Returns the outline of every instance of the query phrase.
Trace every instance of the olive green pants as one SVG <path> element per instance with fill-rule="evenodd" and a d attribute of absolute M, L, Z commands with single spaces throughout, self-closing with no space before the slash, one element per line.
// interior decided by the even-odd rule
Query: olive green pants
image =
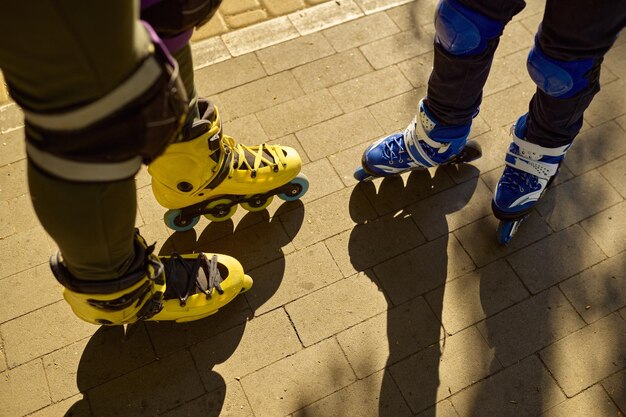
<path fill-rule="evenodd" d="M 28 2 L 10 2 L 3 5 L 0 14 L 0 64 L 11 95 L 19 105 L 38 112 L 59 111 L 95 101 L 112 91 L 131 74 L 143 58 L 140 53 L 143 40 L 135 38 L 135 28 L 138 23 L 139 9 L 137 1 L 119 0 L 43 0 L 32 4 Z M 28 178 L 31 197 L 37 215 L 44 228 L 57 244 L 71 273 L 78 278 L 100 280 L 112 279 L 123 276 L 134 257 L 133 239 L 136 210 L 136 192 L 134 178 L 110 183 L 88 183 L 72 182 L 53 177 L 29 163 Z M 190 46 L 188 45 L 174 55 L 179 62 L 181 77 L 190 97 L 194 97 L 193 68 Z"/>

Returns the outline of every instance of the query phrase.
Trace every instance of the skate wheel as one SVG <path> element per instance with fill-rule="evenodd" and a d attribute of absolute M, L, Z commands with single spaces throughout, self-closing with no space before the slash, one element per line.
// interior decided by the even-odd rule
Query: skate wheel
<path fill-rule="evenodd" d="M 190 220 L 186 220 L 181 218 L 182 210 L 178 209 L 169 210 L 165 213 L 164 217 L 164 221 L 167 227 L 178 232 L 182 232 L 190 230 L 197 224 L 199 220 L 199 216 L 194 217 Z"/>
<path fill-rule="evenodd" d="M 228 199 L 220 199 L 213 201 L 206 206 L 206 210 L 211 210 L 211 213 L 203 214 L 208 220 L 216 222 L 225 221 L 229 219 L 233 216 L 237 209 L 237 204 L 232 204 L 232 201 Z"/>
<path fill-rule="evenodd" d="M 309 187 L 309 183 L 308 179 L 305 174 L 300 173 L 288 183 L 292 186 L 290 192 L 278 194 L 279 198 L 285 201 L 294 201 L 300 199 L 307 191 Z"/>
<path fill-rule="evenodd" d="M 500 221 L 497 231 L 497 239 L 500 244 L 505 245 L 509 243 L 509 242 L 516 233 L 518 229 L 520 224 L 522 223 L 523 219 L 512 221 Z"/>
<path fill-rule="evenodd" d="M 258 212 L 263 210 L 267 208 L 271 203 L 273 199 L 273 196 L 254 195 L 245 198 L 249 200 L 248 202 L 241 203 L 241 207 L 250 212 Z"/>
<path fill-rule="evenodd" d="M 362 181 L 368 181 L 372 179 L 372 178 L 362 167 L 358 167 L 355 171 L 353 175 L 356 180 L 361 182 Z"/>
<path fill-rule="evenodd" d="M 253 280 L 250 276 L 246 275 L 244 275 L 242 287 L 240 291 L 240 293 L 244 293 L 251 289 L 251 288 L 253 284 Z"/>

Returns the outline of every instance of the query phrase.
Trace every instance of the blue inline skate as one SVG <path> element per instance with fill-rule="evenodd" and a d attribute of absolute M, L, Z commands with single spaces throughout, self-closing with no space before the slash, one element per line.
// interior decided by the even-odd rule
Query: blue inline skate
<path fill-rule="evenodd" d="M 546 148 L 529 142 L 525 139 L 527 114 L 520 117 L 517 122 L 511 129 L 513 140 L 510 146 L 505 159 L 506 167 L 497 185 L 492 203 L 492 209 L 494 214 L 500 221 L 497 232 L 499 244 L 507 244 L 516 233 L 520 225 L 527 217 L 555 177 L 567 151 L 571 144 L 556 148 Z"/>
<path fill-rule="evenodd" d="M 471 124 L 456 126 L 445 126 L 437 122 L 435 118 L 430 114 L 422 99 L 419 104 L 418 114 L 405 130 L 380 139 L 369 146 L 365 151 L 362 158 L 362 166 L 355 171 L 354 176 L 358 181 L 365 181 L 380 177 L 394 176 L 406 172 L 418 169 L 423 169 L 439 165 L 463 163 L 478 159 L 481 155 L 481 147 L 476 141 L 467 141 Z"/>

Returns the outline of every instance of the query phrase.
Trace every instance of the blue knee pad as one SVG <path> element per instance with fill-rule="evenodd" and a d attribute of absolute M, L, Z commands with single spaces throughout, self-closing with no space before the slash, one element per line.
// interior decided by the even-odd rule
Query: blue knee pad
<path fill-rule="evenodd" d="M 563 61 L 550 58 L 543 53 L 536 43 L 529 53 L 527 61 L 527 68 L 531 78 L 544 93 L 556 98 L 568 98 L 574 96 L 589 85 L 590 81 L 585 75 L 593 68 L 595 61 L 593 58 L 573 61 Z"/>
<path fill-rule="evenodd" d="M 435 41 L 441 45 L 445 50 L 451 54 L 459 56 L 464 56 L 477 55 L 486 50 L 488 41 L 496 38 L 500 36 L 504 27 L 502 23 L 483 15 L 464 6 L 455 0 L 440 0 L 435 16 L 435 22 L 436 34 Z"/>

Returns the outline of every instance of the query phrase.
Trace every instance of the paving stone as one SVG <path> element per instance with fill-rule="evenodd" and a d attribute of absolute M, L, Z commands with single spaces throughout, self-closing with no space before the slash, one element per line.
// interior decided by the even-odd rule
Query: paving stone
<path fill-rule="evenodd" d="M 545 238 L 523 249 L 507 258 L 515 271 L 532 293 L 536 293 L 578 273 L 599 262 L 606 257 L 601 250 L 577 224 Z"/>
<path fill-rule="evenodd" d="M 443 417 L 460 417 L 449 400 L 444 400 L 439 402 L 434 406 L 422 412 L 417 414 L 416 417 L 428 417 L 432 416 Z"/>
<path fill-rule="evenodd" d="M 0 280 L 0 293 L 6 295 L 0 305 L 0 323 L 3 323 L 58 301 L 62 298 L 62 288 L 51 273 L 48 263 L 43 264 Z"/>
<path fill-rule="evenodd" d="M 344 415 L 348 409 L 351 415 L 356 415 L 360 417 L 408 417 L 412 415 L 393 380 L 383 370 L 373 375 L 358 381 L 303 409 L 294 413 L 292 417 L 325 416 L 337 416 Z"/>
<path fill-rule="evenodd" d="M 207 392 L 221 387 L 223 383 L 230 384 L 234 383 L 239 379 L 301 350 L 301 345 L 287 315 L 283 309 L 276 310 L 255 318 L 245 325 L 245 331 L 240 327 L 229 330 L 214 337 L 201 342 L 191 347 L 191 352 Z"/>
<path fill-rule="evenodd" d="M 372 72 L 337 85 L 330 88 L 330 91 L 339 103 L 344 112 L 350 112 L 386 99 L 406 92 L 412 90 L 412 86 L 397 67 L 391 65 L 391 67 Z"/>
<path fill-rule="evenodd" d="M 232 58 L 232 55 L 221 37 L 212 37 L 196 43 L 192 45 L 192 50 L 194 66 L 194 70 L 201 69 L 206 67 Z M 221 31 L 221 28 L 217 27 L 215 31 Z M 223 26 L 227 26 L 224 22 Z"/>
<path fill-rule="evenodd" d="M 14 103 L 10 103 L 5 105 L 0 105 L 0 133 L 7 133 L 11 131 L 24 126 L 24 117 L 21 108 Z"/>
<path fill-rule="evenodd" d="M 60 301 L 5 323 L 0 326 L 7 361 L 10 368 L 16 366 L 80 340 L 93 334 L 99 327 L 82 321 L 73 315 L 69 306 L 64 301 Z M 45 331 L 33 331 L 33 329 L 45 329 Z"/>
<path fill-rule="evenodd" d="M 157 201 L 152 190 L 152 187 L 145 187 L 137 190 L 137 206 L 142 219 L 146 223 L 156 222 L 157 220 L 163 222 L 164 215 L 168 209 L 160 205 Z"/>
<path fill-rule="evenodd" d="M 15 163 L 8 164 L 0 167 L 0 201 L 12 199 L 28 193 L 27 176 L 26 172 L 27 170 L 27 165 L 25 160 L 22 160 Z"/>
<path fill-rule="evenodd" d="M 376 120 L 383 128 L 386 135 L 397 131 L 404 130 L 416 114 L 418 102 L 424 96 L 426 92 L 425 88 L 419 88 L 372 105 L 368 107 L 370 111 Z"/>
<path fill-rule="evenodd" d="M 608 394 L 612 399 L 620 408 L 622 411 L 626 409 L 626 370 L 623 369 L 612 376 L 602 381 L 602 385 L 605 389 Z"/>
<path fill-rule="evenodd" d="M 566 399 L 555 382 L 535 355 L 515 364 L 460 393 L 452 397 L 451 401 L 460 417 L 467 417 L 479 415 L 492 416 L 535 416 L 545 410 L 562 402 Z"/>
<path fill-rule="evenodd" d="M 608 256 L 613 256 L 626 249 L 626 215 L 626 203 L 622 202 L 580 223 L 586 231 L 602 249 Z"/>
<path fill-rule="evenodd" d="M 240 14 L 247 11 L 259 8 L 260 4 L 259 0 L 239 0 L 235 2 L 225 2 L 221 4 L 219 8 L 220 12 L 226 15 L 233 15 Z"/>
<path fill-rule="evenodd" d="M 303 218 L 301 213 L 294 211 L 281 215 L 281 221 L 284 225 L 288 235 L 292 240 L 293 244 L 297 250 L 307 247 L 351 228 L 363 219 L 374 218 L 375 214 L 365 197 L 358 189 L 345 189 L 309 203 Z"/>
<path fill-rule="evenodd" d="M 615 122 L 611 121 L 590 129 L 583 132 L 577 137 L 576 142 L 568 152 L 564 162 L 573 173 L 578 176 L 587 171 L 607 163 L 626 153 L 626 133 Z"/>
<path fill-rule="evenodd" d="M 541 414 L 541 417 L 568 417 L 574 415 L 580 415 L 619 416 L 619 412 L 615 405 L 607 395 L 600 385 L 595 385 L 589 389 L 562 403 Z"/>
<path fill-rule="evenodd" d="M 372 123 L 373 118 L 368 109 L 361 109 L 350 113 L 339 116 L 324 123 L 313 126 L 298 132 L 296 136 L 304 148 L 307 154 L 313 161 L 333 154 L 342 150 L 361 143 L 365 141 L 371 141 L 383 134 L 382 130 L 376 123 Z"/>
<path fill-rule="evenodd" d="M 224 18 L 228 25 L 233 28 L 242 28 L 251 26 L 256 23 L 261 22 L 267 20 L 268 16 L 267 12 L 262 9 L 258 9 L 254 10 L 251 10 L 237 14 L 238 15 L 226 16 Z"/>
<path fill-rule="evenodd" d="M 49 237 L 41 227 L 37 227 L 29 230 L 22 231 L 0 240 L 0 279 L 26 270 L 41 264 L 47 262 L 54 247 Z"/>
<path fill-rule="evenodd" d="M 540 354 L 542 359 L 567 396 L 571 397 L 590 386 L 626 367 L 626 353 L 624 349 L 624 342 L 626 338 L 626 322 L 616 315 L 612 314 L 585 327 L 542 350 Z M 593 361 L 588 355 L 593 351 Z"/>
<path fill-rule="evenodd" d="M 324 89 L 312 93 L 278 105 L 258 113 L 257 116 L 268 136 L 272 139 L 294 133 L 309 127 L 333 118 L 341 114 L 342 112 L 338 104 L 328 90 Z"/>
<path fill-rule="evenodd" d="M 261 63 L 255 54 L 247 54 L 242 56 L 233 58 L 195 71 L 194 76 L 196 87 L 201 96 L 211 95 L 223 92 L 256 80 L 263 78 L 266 74 Z"/>
<path fill-rule="evenodd" d="M 112 416 L 117 415 L 150 416 L 159 415 L 173 408 L 198 397 L 204 394 L 204 389 L 190 354 L 183 350 L 174 355 L 168 356 L 121 377 L 112 380 L 91 390 L 87 393 L 94 416 Z"/>
<path fill-rule="evenodd" d="M 253 413 L 242 389 L 239 383 L 237 382 L 206 394 L 197 399 L 190 401 L 171 411 L 163 414 L 163 417 L 193 417 L 197 416 L 212 417 L 253 417 Z"/>
<path fill-rule="evenodd" d="M 488 189 L 476 176 L 473 180 L 449 189 L 419 202 L 406 208 L 428 240 L 432 240 L 466 225 L 487 215 L 491 214 L 490 204 L 492 196 Z"/>
<path fill-rule="evenodd" d="M 271 365 L 246 377 L 242 378 L 241 382 L 255 416 L 260 417 L 268 417 L 283 416 L 300 409 L 356 381 L 354 375 L 342 353 L 340 348 L 334 339 L 328 339 Z M 267 381 L 273 381 L 268 386 Z M 259 390 L 260 385 L 265 389 Z"/>
<path fill-rule="evenodd" d="M 407 4 L 389 9 L 385 12 L 394 22 L 403 31 L 413 30 L 418 27 L 434 23 L 434 17 L 438 0 L 422 0 L 417 2 L 410 2 Z"/>
<path fill-rule="evenodd" d="M 359 183 L 354 177 L 354 172 L 358 166 L 365 148 L 366 147 L 360 144 L 329 156 L 328 158 L 334 169 L 338 174 L 341 180 L 345 186 L 351 186 Z"/>
<path fill-rule="evenodd" d="M 444 339 L 441 344 L 432 346 L 390 367 L 390 371 L 414 414 L 425 409 L 480 380 L 500 368 L 485 342 L 475 328 L 470 328 L 453 336 Z M 468 356 L 474 360 L 468 361 Z M 420 374 L 420 378 L 415 377 Z"/>
<path fill-rule="evenodd" d="M 399 215 L 389 215 L 363 224 L 359 224 L 350 230 L 329 238 L 325 242 L 342 273 L 346 277 L 358 272 L 364 271 L 384 261 L 418 246 L 424 243 L 425 239 L 410 217 L 404 213 Z M 398 236 L 403 236 L 399 240 Z"/>
<path fill-rule="evenodd" d="M 421 295 L 473 270 L 474 264 L 454 236 L 450 235 L 450 237 L 446 236 L 425 244 L 380 264 L 374 267 L 374 272 L 395 306 L 414 297 Z"/>
<path fill-rule="evenodd" d="M 434 312 L 440 318 L 447 333 L 452 335 L 501 311 L 520 301 L 529 295 L 510 267 L 503 261 L 498 261 L 461 277 L 427 294 L 426 299 Z"/>
<path fill-rule="evenodd" d="M 618 124 L 622 127 L 622 129 L 626 131 L 626 114 L 620 117 L 615 119 Z"/>
<path fill-rule="evenodd" d="M 454 234 L 463 246 L 477 266 L 481 267 L 491 263 L 495 260 L 509 255 L 551 234 L 551 230 L 542 217 L 537 213 L 533 211 L 520 228 L 513 239 L 506 245 L 499 244 L 497 240 L 497 228 L 500 221 L 493 216 L 488 216 L 474 222 L 455 231 Z"/>
<path fill-rule="evenodd" d="M 26 157 L 25 149 L 24 132 L 24 128 L 18 128 L 5 133 L 0 133 L 0 167 L 20 161 Z M 0 131 L 5 124 L 1 124 Z"/>
<path fill-rule="evenodd" d="M 424 30 L 421 29 L 413 31 L 405 31 L 360 47 L 361 50 L 373 67 L 377 70 L 406 60 L 423 54 L 432 50 L 433 46 L 433 35 Z"/>
<path fill-rule="evenodd" d="M 226 122 L 223 125 L 223 132 L 229 136 L 233 137 L 238 143 L 249 145 L 257 145 L 268 141 L 267 135 L 263 129 L 255 114 L 250 114 L 250 115 Z"/>
<path fill-rule="evenodd" d="M 387 15 L 383 13 L 379 13 L 361 18 L 341 25 L 335 26 L 322 32 L 322 33 L 330 42 L 334 49 L 340 52 L 364 45 L 376 40 L 381 39 L 399 32 L 399 29 Z"/>
<path fill-rule="evenodd" d="M 263 7 L 268 11 L 270 15 L 275 16 L 281 16 L 303 8 L 306 6 L 303 0 L 261 0 Z"/>
<path fill-rule="evenodd" d="M 0 415 L 4 417 L 22 416 L 46 406 L 50 403 L 50 399 L 41 360 L 35 360 L 18 367 L 0 373 Z"/>
<path fill-rule="evenodd" d="M 0 339 L 0 373 L 5 371 L 7 368 L 6 358 L 4 352 L 4 348 Z"/>
<path fill-rule="evenodd" d="M 622 93 L 626 87 L 626 79 L 620 79 L 607 85 L 595 96 L 593 101 L 585 112 L 584 119 L 593 126 L 597 126 L 607 121 L 620 116 L 625 113 L 626 105 L 626 98 Z"/>
<path fill-rule="evenodd" d="M 364 274 L 357 274 L 353 276 L 336 282 L 289 304 L 285 307 L 289 316 L 295 327 L 300 339 L 305 347 L 309 346 L 363 321 L 387 309 L 387 302 L 383 293 L 379 290 L 379 286 Z"/>
<path fill-rule="evenodd" d="M 123 327 L 101 328 L 90 338 L 84 339 L 46 355 L 42 358 L 47 380 L 50 388 L 50 395 L 53 402 L 59 401 L 89 390 L 94 387 L 153 362 L 156 358 L 145 328 L 142 323 L 132 328 L 132 333 L 125 335 Z"/>
<path fill-rule="evenodd" d="M 520 82 L 515 73 L 511 72 L 505 63 L 505 58 L 496 57 L 493 61 L 489 76 L 483 90 L 484 98 L 490 95 L 514 86 L 520 83 Z"/>
<path fill-rule="evenodd" d="M 415 88 L 427 86 L 433 66 L 433 53 L 426 53 L 417 57 L 398 63 L 397 66 L 402 72 Z"/>
<path fill-rule="evenodd" d="M 261 50 L 255 53 L 268 74 L 273 74 L 300 66 L 334 54 L 335 52 L 329 42 L 318 32 L 313 34 L 301 37 L 276 45 Z"/>
<path fill-rule="evenodd" d="M 543 203 L 536 208 L 554 229 L 561 230 L 593 215 L 621 201 L 622 198 L 601 175 L 598 171 L 592 171 L 565 183 L 557 185 L 545 195 Z"/>
<path fill-rule="evenodd" d="M 536 85 L 527 78 L 526 81 L 509 88 L 493 94 L 485 98 L 481 107 L 481 115 L 489 126 L 493 129 L 503 127 L 507 129 L 516 122 L 519 117 L 528 111 L 528 104 L 536 89 Z"/>
<path fill-rule="evenodd" d="M 343 0 L 339 2 L 329 1 L 316 7 L 305 9 L 293 13 L 288 16 L 291 21 L 300 34 L 305 35 L 323 30 L 323 29 L 337 25 L 357 18 L 363 15 L 363 13 L 353 0 Z"/>
<path fill-rule="evenodd" d="M 228 27 L 225 22 L 222 12 L 218 9 L 218 10 L 208 22 L 200 27 L 196 27 L 193 34 L 191 39 L 192 47 L 200 42 L 200 41 L 212 38 L 211 40 L 219 39 L 222 44 L 224 43 L 217 37 L 220 35 L 228 31 Z M 196 56 L 194 54 L 194 61 L 196 60 Z M 225 44 L 223 49 L 226 49 Z"/>
<path fill-rule="evenodd" d="M 403 304 L 392 308 L 338 334 L 337 339 L 343 351 L 359 379 L 363 378 L 398 362 L 417 352 L 439 341 L 442 334 L 440 322 L 433 314 L 422 297 L 417 297 Z"/>
<path fill-rule="evenodd" d="M 255 280 L 254 291 L 247 292 L 246 296 L 256 315 L 260 315 L 300 298 L 319 289 L 327 286 L 339 280 L 343 277 L 327 248 L 321 242 L 285 257 L 284 260 L 278 260 L 250 272 Z"/>
<path fill-rule="evenodd" d="M 379 11 L 386 10 L 409 2 L 412 0 L 356 0 L 361 9 L 367 14 L 371 14 L 375 13 Z"/>
<path fill-rule="evenodd" d="M 361 52 L 357 49 L 352 49 L 322 58 L 317 60 L 293 69 L 292 72 L 305 92 L 309 93 L 314 91 L 332 86 L 353 78 L 358 77 L 373 70 Z"/>
<path fill-rule="evenodd" d="M 222 111 L 222 122 L 224 122 L 251 114 L 291 100 L 302 95 L 303 93 L 294 77 L 288 72 L 278 74 L 260 79 L 224 92 L 220 96 L 221 100 L 231 116 L 226 118 Z"/>
<path fill-rule="evenodd" d="M 186 348 L 213 337 L 233 328 L 239 328 L 242 332 L 249 317 L 252 317 L 252 313 L 244 297 L 239 296 L 224 307 L 216 314 L 210 316 L 204 319 L 186 323 L 162 322 L 147 322 L 145 325 L 149 334 L 155 350 L 158 357 L 166 356 Z"/>
<path fill-rule="evenodd" d="M 310 184 L 314 184 L 300 200 L 305 204 L 309 202 L 331 194 L 343 188 L 344 188 L 343 183 L 335 172 L 328 159 L 324 158 L 308 164 L 303 167 L 301 172 L 306 175 L 310 182 Z"/>
<path fill-rule="evenodd" d="M 222 253 L 230 255 L 236 258 L 244 267 L 244 272 L 276 259 L 278 259 L 293 251 L 289 238 L 277 222 L 262 222 L 248 228 L 243 229 L 216 241 L 209 242 L 205 244 L 200 244 L 197 249 L 209 253 Z M 263 242 L 263 244 L 253 245 L 241 245 L 241 241 L 250 242 Z M 294 218 L 302 219 L 302 213 L 296 213 Z"/>
<path fill-rule="evenodd" d="M 478 324 L 477 326 L 491 347 L 495 349 L 495 355 L 504 366 L 508 366 L 543 348 L 577 330 L 586 325 L 558 289 L 551 288 L 524 301 Z"/>
<path fill-rule="evenodd" d="M 500 38 L 500 42 L 498 46 L 499 54 L 506 55 L 522 50 L 528 51 L 534 43 L 534 35 L 536 31 L 526 29 L 521 22 L 510 22 L 506 26 L 502 35 Z"/>
<path fill-rule="evenodd" d="M 28 417 L 55 417 L 64 416 L 71 417 L 73 416 L 88 417 L 92 416 L 87 400 L 81 395 L 77 395 L 65 400 L 55 403 L 28 415 Z"/>
<path fill-rule="evenodd" d="M 623 79 L 626 78 L 626 44 L 623 44 L 612 47 L 609 51 L 605 56 L 605 59 L 602 65 L 603 66 L 602 70 L 608 69 L 612 72 L 618 77 Z"/>
<path fill-rule="evenodd" d="M 245 28 L 222 35 L 222 38 L 228 49 L 233 56 L 238 56 L 283 42 L 298 37 L 299 33 L 288 18 L 284 16 L 273 19 Z"/>
<path fill-rule="evenodd" d="M 622 197 L 626 198 L 626 156 L 622 156 L 622 157 L 599 168 L 599 170 L 602 174 L 616 190 L 620 193 Z"/>

